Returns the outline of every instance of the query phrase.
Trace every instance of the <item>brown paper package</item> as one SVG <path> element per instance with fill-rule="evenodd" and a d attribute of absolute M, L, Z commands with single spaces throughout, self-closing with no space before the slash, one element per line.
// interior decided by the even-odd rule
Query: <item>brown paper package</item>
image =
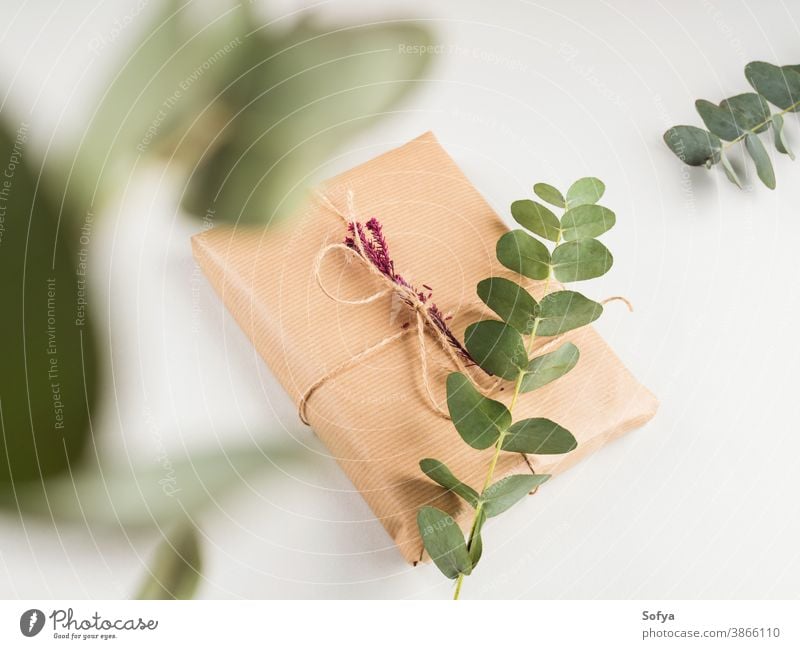
<path fill-rule="evenodd" d="M 318 284 L 313 267 L 323 245 L 342 241 L 346 233 L 343 220 L 316 198 L 288 221 L 287 229 L 249 230 L 216 227 L 192 238 L 194 254 L 212 285 L 296 404 L 310 385 L 348 359 L 415 323 L 406 305 L 390 296 L 362 305 L 344 304 L 327 297 Z M 463 528 L 472 520 L 465 504 L 423 476 L 417 463 L 426 456 L 444 461 L 460 479 L 479 489 L 492 453 L 467 447 L 450 422 L 433 410 L 423 387 L 417 336 L 409 334 L 328 378 L 308 399 L 307 416 L 311 426 L 355 485 L 409 562 L 421 560 L 422 548 L 415 517 L 420 505 L 431 504 L 452 513 Z M 507 228 L 432 135 L 428 133 L 328 181 L 320 190 L 344 213 L 348 191 L 360 221 L 375 216 L 382 224 L 397 271 L 417 286 L 432 286 L 434 303 L 455 317 L 449 323 L 462 341 L 465 326 L 489 315 L 476 299 L 476 282 L 491 275 L 514 276 L 496 262 L 495 243 Z M 656 398 L 636 380 L 591 326 L 565 335 L 581 349 L 579 363 L 569 374 L 537 391 L 521 395 L 513 418 L 548 417 L 569 429 L 579 441 L 577 449 L 563 456 L 528 456 L 503 454 L 495 478 L 516 472 L 559 473 L 613 439 L 651 419 L 657 410 Z M 325 258 L 319 273 L 328 293 L 350 300 L 366 297 L 381 288 L 356 259 L 336 251 Z M 431 386 L 442 408 L 445 403 L 445 377 L 454 367 L 432 336 L 425 336 Z M 494 397 L 508 402 L 509 388 Z"/>

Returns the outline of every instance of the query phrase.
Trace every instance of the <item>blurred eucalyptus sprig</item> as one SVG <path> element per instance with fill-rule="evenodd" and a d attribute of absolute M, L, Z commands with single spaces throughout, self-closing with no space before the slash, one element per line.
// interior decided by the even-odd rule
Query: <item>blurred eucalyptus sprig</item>
<path fill-rule="evenodd" d="M 784 114 L 800 111 L 800 65 L 777 66 L 766 62 L 756 61 L 745 65 L 745 76 L 755 92 L 741 94 L 725 99 L 718 105 L 701 98 L 695 102 L 696 109 L 708 130 L 689 125 L 680 125 L 670 128 L 663 136 L 667 145 L 682 161 L 691 166 L 705 166 L 709 168 L 720 162 L 728 179 L 741 189 L 742 183 L 725 151 L 735 144 L 742 142 L 753 161 L 759 178 L 769 189 L 774 189 L 776 185 L 774 170 L 768 152 L 758 135 L 772 128 L 775 149 L 795 160 L 784 134 Z M 781 110 L 772 113 L 769 103 Z"/>
<path fill-rule="evenodd" d="M 143 35 L 110 76 L 83 127 L 72 132 L 73 141 L 56 143 L 43 160 L 34 161 L 27 145 L 27 124 L 15 130 L 5 112 L 0 119 L 0 155 L 10 174 L 0 196 L 0 299 L 5 309 L 0 328 L 9 355 L 0 368 L 0 422 L 6 442 L 0 446 L 0 494 L 9 483 L 39 482 L 79 464 L 90 439 L 90 419 L 100 399 L 102 358 L 88 280 L 91 231 L 109 200 L 123 192 L 135 170 L 148 159 L 166 160 L 183 170 L 181 202 L 189 212 L 207 221 L 262 225 L 289 211 L 301 193 L 303 182 L 348 136 L 384 114 L 416 83 L 431 59 L 404 53 L 401 44 L 429 44 L 430 32 L 414 23 L 401 20 L 352 26 L 320 26 L 309 12 L 298 22 L 291 18 L 266 22 L 254 15 L 252 3 L 165 0 L 142 30 Z"/>
<path fill-rule="evenodd" d="M 160 157 L 182 169 L 181 204 L 189 213 L 218 222 L 261 226 L 287 214 L 302 196 L 310 177 L 342 142 L 390 111 L 416 84 L 430 63 L 430 57 L 407 54 L 401 44 L 429 45 L 432 34 L 415 22 L 400 19 L 352 26 L 323 24 L 311 13 L 268 21 L 254 14 L 253 3 L 228 1 L 206 6 L 200 23 L 191 6 L 179 0 L 167 0 L 148 28 L 146 40 L 123 58 L 124 64 L 109 81 L 91 119 L 67 158 L 60 162 L 63 171 L 75 169 L 78 177 L 66 180 L 73 191 L 67 192 L 86 203 L 100 198 L 105 187 L 118 187 L 141 159 Z"/>
<path fill-rule="evenodd" d="M 447 377 L 447 405 L 454 426 L 465 443 L 476 450 L 494 449 L 480 492 L 462 481 L 439 459 L 425 458 L 419 466 L 430 479 L 462 498 L 475 511 L 467 539 L 450 514 L 428 505 L 418 511 L 418 525 L 425 549 L 444 576 L 456 581 L 454 600 L 459 598 L 464 577 L 472 572 L 482 555 L 482 528 L 487 519 L 501 514 L 545 482 L 550 476 L 530 473 L 506 476 L 492 482 L 502 452 L 529 454 L 563 454 L 575 449 L 578 443 L 571 432 L 547 418 L 527 418 L 514 422 L 512 414 L 520 395 L 541 388 L 571 371 L 579 361 L 579 348 L 569 341 L 554 350 L 531 358 L 536 338 L 557 336 L 595 321 L 602 313 L 603 306 L 574 291 L 564 289 L 548 292 L 553 279 L 561 283 L 591 279 L 605 274 L 614 263 L 610 251 L 596 238 L 610 229 L 615 223 L 615 213 L 597 204 L 606 187 L 597 178 L 581 178 L 570 187 L 565 197 L 554 187 L 541 183 L 533 187 L 538 197 L 564 211 L 560 219 L 547 206 L 529 199 L 515 201 L 510 208 L 514 219 L 525 228 L 508 232 L 497 241 L 496 254 L 501 264 L 524 278 L 544 281 L 543 296 L 538 301 L 518 283 L 503 277 L 490 277 L 477 284 L 477 296 L 501 318 L 477 322 L 466 328 L 465 343 L 469 355 L 484 371 L 514 384 L 509 406 L 485 396 L 464 373 L 454 372 Z M 531 233 L 553 244 L 552 251 Z"/>

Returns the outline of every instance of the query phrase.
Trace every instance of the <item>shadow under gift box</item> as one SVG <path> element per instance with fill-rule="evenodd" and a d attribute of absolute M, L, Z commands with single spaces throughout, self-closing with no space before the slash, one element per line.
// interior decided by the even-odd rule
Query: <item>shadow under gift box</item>
<path fill-rule="evenodd" d="M 342 363 L 401 330 L 405 322 L 415 328 L 414 313 L 391 294 L 368 304 L 352 305 L 333 300 L 321 290 L 314 273 L 315 259 L 326 244 L 342 242 L 347 232 L 342 218 L 315 198 L 288 221 L 289 229 L 258 230 L 214 228 L 192 238 L 194 255 L 213 287 L 297 405 L 310 385 Z M 412 332 L 326 380 L 308 399 L 307 416 L 310 424 L 355 485 L 409 562 L 421 560 L 422 546 L 416 523 L 417 510 L 428 503 L 451 513 L 464 528 L 471 520 L 471 508 L 423 475 L 417 463 L 427 456 L 444 462 L 461 479 L 479 490 L 493 452 L 470 449 L 460 438 L 452 424 L 431 407 L 423 383 L 418 338 Z M 455 317 L 448 323 L 461 341 L 467 325 L 482 318 L 493 317 L 476 299 L 476 282 L 490 276 L 516 277 L 495 260 L 495 242 L 508 229 L 430 133 L 426 134 L 330 180 L 320 189 L 341 212 L 347 211 L 346 194 L 351 190 L 359 222 L 375 216 L 382 224 L 398 273 L 417 286 L 432 286 L 434 303 Z M 570 430 L 579 442 L 576 450 L 561 456 L 528 456 L 536 473 L 559 473 L 613 439 L 651 419 L 657 410 L 656 398 L 636 380 L 591 326 L 564 335 L 580 348 L 580 359 L 572 372 L 543 388 L 520 396 L 513 418 L 548 417 Z M 319 273 L 329 294 L 355 301 L 383 288 L 352 255 L 335 251 L 325 257 Z M 433 393 L 445 409 L 445 377 L 455 368 L 435 339 L 426 333 L 426 351 Z M 494 478 L 531 470 L 520 454 L 503 453 Z M 512 386 L 494 397 L 508 402 Z"/>

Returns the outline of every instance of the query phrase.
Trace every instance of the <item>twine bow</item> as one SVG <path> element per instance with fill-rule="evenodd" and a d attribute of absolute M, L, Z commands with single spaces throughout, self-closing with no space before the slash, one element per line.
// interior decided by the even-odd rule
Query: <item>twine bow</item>
<path fill-rule="evenodd" d="M 369 261 L 359 234 L 359 225 L 357 221 L 352 190 L 347 191 L 347 213 L 343 212 L 332 203 L 326 195 L 316 191 L 315 196 L 327 209 L 341 218 L 343 222 L 352 228 L 355 249 L 343 243 L 328 244 L 322 247 L 315 259 L 313 272 L 316 282 L 326 296 L 339 304 L 358 305 L 368 304 L 394 293 L 414 312 L 416 327 L 403 329 L 396 334 L 389 336 L 336 366 L 313 382 L 303 393 L 298 407 L 300 419 L 307 424 L 306 410 L 308 399 L 316 389 L 333 376 L 357 364 L 392 343 L 413 333 L 417 336 L 422 382 L 432 408 L 441 416 L 449 419 L 449 414 L 439 406 L 433 394 L 429 374 L 425 334 L 426 329 L 433 334 L 436 340 L 459 371 L 468 372 L 467 364 L 452 344 L 452 340 L 442 328 L 442 322 L 431 313 L 430 306 L 412 286 L 394 281 Z M 322 281 L 321 268 L 325 257 L 335 250 L 340 250 L 361 262 L 368 271 L 385 286 L 367 297 L 356 299 L 347 299 L 330 293 Z"/>

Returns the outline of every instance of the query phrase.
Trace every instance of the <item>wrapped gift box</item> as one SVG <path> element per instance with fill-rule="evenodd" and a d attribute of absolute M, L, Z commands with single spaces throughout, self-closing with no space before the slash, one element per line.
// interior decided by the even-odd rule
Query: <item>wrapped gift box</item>
<path fill-rule="evenodd" d="M 466 325 L 489 316 L 477 299 L 474 286 L 485 277 L 498 275 L 515 278 L 495 260 L 495 242 L 507 229 L 504 224 L 430 133 L 335 177 L 319 188 L 323 198 L 313 198 L 280 229 L 215 228 L 193 237 L 194 255 L 214 288 L 291 397 L 298 405 L 309 387 L 327 376 L 306 402 L 306 417 L 410 563 L 422 557 L 422 545 L 416 525 L 416 511 L 428 503 L 452 513 L 463 527 L 472 516 L 463 502 L 426 478 L 419 469 L 418 460 L 428 456 L 445 462 L 459 478 L 479 488 L 492 451 L 477 451 L 465 445 L 452 425 L 432 408 L 421 374 L 418 336 L 402 336 L 352 365 L 348 360 L 414 324 L 414 315 L 392 294 L 366 304 L 348 304 L 383 288 L 350 254 L 327 254 L 318 269 L 327 291 L 341 299 L 333 300 L 320 287 L 314 267 L 323 246 L 343 241 L 347 228 L 331 206 L 345 214 L 348 195 L 361 222 L 375 216 L 382 223 L 398 272 L 418 286 L 431 286 L 436 304 L 454 317 L 448 324 L 461 341 Z M 565 335 L 580 348 L 580 361 L 569 374 L 539 390 L 520 396 L 514 418 L 547 417 L 569 429 L 578 441 L 578 448 L 562 457 L 503 454 L 495 477 L 517 472 L 559 473 L 613 439 L 651 419 L 657 408 L 656 398 L 634 378 L 594 329 L 587 326 Z M 445 375 L 454 370 L 451 359 L 432 338 L 426 346 L 429 385 L 440 406 L 445 407 Z"/>

